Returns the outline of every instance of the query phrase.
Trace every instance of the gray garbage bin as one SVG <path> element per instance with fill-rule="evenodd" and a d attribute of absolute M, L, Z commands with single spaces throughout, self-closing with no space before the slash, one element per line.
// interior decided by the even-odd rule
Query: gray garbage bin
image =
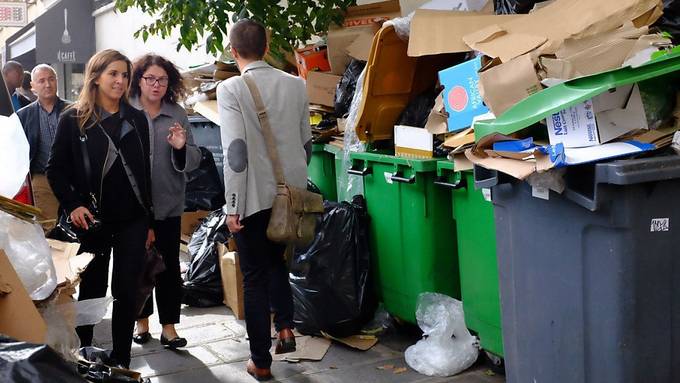
<path fill-rule="evenodd" d="M 550 191 L 549 200 L 532 197 L 532 188 L 526 183 L 504 177 L 498 173 L 480 168 L 475 169 L 476 187 L 491 187 L 496 227 L 506 376 L 509 383 L 573 383 L 680 382 L 680 156 L 668 156 L 644 159 L 626 160 L 569 168 L 566 175 L 567 189 L 561 195 Z"/>

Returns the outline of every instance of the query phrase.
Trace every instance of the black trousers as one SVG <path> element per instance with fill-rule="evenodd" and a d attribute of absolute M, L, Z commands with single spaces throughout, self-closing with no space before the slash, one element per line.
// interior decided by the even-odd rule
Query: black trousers
<path fill-rule="evenodd" d="M 277 331 L 286 328 L 293 329 L 293 301 L 288 276 L 288 272 L 284 258 L 285 246 L 270 241 L 266 235 L 266 230 L 271 214 L 271 209 L 257 213 L 242 220 L 243 229 L 235 235 L 239 254 L 240 266 L 244 279 L 244 303 L 246 326 L 250 344 L 251 357 L 256 366 L 260 368 L 269 368 L 273 359 L 269 351 L 271 347 L 271 331 L 270 312 L 274 311 L 274 323 Z"/>
<path fill-rule="evenodd" d="M 179 323 L 181 302 L 182 286 L 182 281 L 180 273 L 179 255 L 181 228 L 181 217 L 170 217 L 164 220 L 155 221 L 154 228 L 156 240 L 155 245 L 162 256 L 166 267 L 165 271 L 157 276 L 155 291 L 160 323 L 163 325 Z M 150 295 L 145 304 L 140 314 L 140 318 L 147 318 L 153 314 L 153 295 Z"/>
<path fill-rule="evenodd" d="M 80 289 L 78 300 L 84 300 L 105 297 L 108 286 L 108 275 L 111 250 L 113 255 L 112 294 L 114 299 L 112 321 L 112 329 L 113 351 L 111 356 L 123 365 L 128 366 L 130 361 L 130 351 L 134 326 L 136 317 L 135 308 L 139 278 L 142 270 L 145 251 L 145 244 L 148 232 L 148 220 L 144 217 L 133 221 L 118 223 L 104 223 L 101 232 L 97 234 L 96 240 L 82 242 L 82 251 L 95 253 L 95 258 L 81 275 Z M 76 327 L 82 346 L 90 346 L 92 342 L 94 325 Z"/>

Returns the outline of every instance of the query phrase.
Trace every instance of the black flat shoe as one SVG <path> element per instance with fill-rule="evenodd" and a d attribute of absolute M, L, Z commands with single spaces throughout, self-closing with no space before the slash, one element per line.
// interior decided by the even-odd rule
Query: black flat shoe
<path fill-rule="evenodd" d="M 161 334 L 160 341 L 161 344 L 170 348 L 173 349 L 184 347 L 187 345 L 187 340 L 184 338 L 178 337 L 172 338 L 174 339 L 169 340 L 162 335 Z"/>
<path fill-rule="evenodd" d="M 147 332 L 136 334 L 132 338 L 134 343 L 139 344 L 144 344 L 148 342 L 151 338 L 151 334 L 147 331 Z"/>

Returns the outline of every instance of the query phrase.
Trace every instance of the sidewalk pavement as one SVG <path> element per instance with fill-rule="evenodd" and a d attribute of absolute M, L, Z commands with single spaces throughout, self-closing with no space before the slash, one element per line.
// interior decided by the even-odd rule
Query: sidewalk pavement
<path fill-rule="evenodd" d="M 242 383 L 252 383 L 256 381 L 245 372 L 245 364 L 249 356 L 249 352 L 244 321 L 237 321 L 229 309 L 224 306 L 203 309 L 183 306 L 180 323 L 177 327 L 178 333 L 189 341 L 185 349 L 177 351 L 165 349 L 159 342 L 161 327 L 155 314 L 149 319 L 153 340 L 142 346 L 133 343 L 131 369 L 139 371 L 153 382 L 164 383 L 215 383 L 219 382 Z M 402 351 L 418 340 L 418 335 L 402 332 L 384 336 L 377 345 L 366 352 L 357 351 L 333 342 L 323 361 L 292 363 L 275 361 L 271 369 L 276 382 L 305 383 L 330 383 L 341 382 L 364 383 L 375 382 L 416 383 L 438 383 L 443 382 L 466 383 L 501 383 L 505 381 L 503 377 L 492 373 L 487 365 L 479 363 L 460 375 L 448 378 L 433 378 L 421 375 L 407 367 Z M 104 348 L 112 348 L 110 327 L 111 307 L 105 319 L 95 327 L 95 345 Z M 407 369 L 400 373 L 401 366 Z"/>

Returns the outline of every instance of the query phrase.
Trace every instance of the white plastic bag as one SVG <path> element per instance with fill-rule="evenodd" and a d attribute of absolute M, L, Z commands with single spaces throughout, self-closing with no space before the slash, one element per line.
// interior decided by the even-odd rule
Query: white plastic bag
<path fill-rule="evenodd" d="M 432 293 L 424 293 L 419 296 L 416 314 L 418 324 L 423 331 L 423 339 L 407 349 L 405 353 L 406 362 L 412 368 L 422 374 L 430 376 L 450 376 L 460 373 L 474 364 L 477 359 L 479 350 L 477 338 L 471 335 L 465 324 L 462 302 L 442 294 Z"/>
<path fill-rule="evenodd" d="M 47 325 L 47 333 L 45 343 L 51 347 L 61 355 L 66 360 L 73 362 L 77 362 L 77 352 L 80 347 L 80 341 L 72 321 L 72 317 L 75 312 L 74 302 L 70 302 L 57 305 L 56 301 L 52 301 L 45 307 L 39 308 L 44 320 Z"/>
<path fill-rule="evenodd" d="M 0 211 L 0 249 L 4 250 L 22 283 L 33 300 L 42 300 L 48 298 L 56 288 L 57 280 L 56 272 L 51 255 L 51 251 L 41 226 L 37 224 L 24 221 Z"/>
<path fill-rule="evenodd" d="M 76 326 L 95 325 L 102 321 L 103 318 L 106 314 L 109 306 L 114 299 L 110 297 L 104 297 L 102 298 L 98 298 L 79 301 L 75 302 L 76 312 Z"/>
<path fill-rule="evenodd" d="M 338 199 L 341 201 L 351 201 L 352 197 L 356 195 L 363 195 L 363 181 L 362 177 L 355 175 L 349 175 L 347 171 L 351 166 L 351 161 L 350 156 L 352 152 L 365 152 L 366 145 L 359 140 L 356 130 L 359 120 L 359 110 L 363 97 L 363 84 L 366 74 L 366 67 L 357 79 L 355 91 L 350 107 L 346 123 L 346 128 L 344 134 L 343 166 L 338 185 L 346 185 L 345 190 L 338 190 Z"/>
<path fill-rule="evenodd" d="M 16 114 L 12 114 L 10 117 L 0 116 L 0 165 L 0 195 L 9 198 L 13 198 L 19 191 L 29 171 L 29 144 L 23 130 L 19 119 Z"/>

